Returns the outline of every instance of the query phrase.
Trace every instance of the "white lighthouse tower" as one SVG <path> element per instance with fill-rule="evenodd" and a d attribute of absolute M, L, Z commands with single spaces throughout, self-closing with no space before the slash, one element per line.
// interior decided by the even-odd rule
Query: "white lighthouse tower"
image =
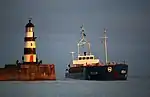
<path fill-rule="evenodd" d="M 34 24 L 31 23 L 31 19 L 29 19 L 29 23 L 26 24 L 25 29 L 24 45 L 24 53 L 23 64 L 36 64 L 37 63 L 36 50 L 36 41 L 35 43 L 36 37 L 34 35 Z"/>

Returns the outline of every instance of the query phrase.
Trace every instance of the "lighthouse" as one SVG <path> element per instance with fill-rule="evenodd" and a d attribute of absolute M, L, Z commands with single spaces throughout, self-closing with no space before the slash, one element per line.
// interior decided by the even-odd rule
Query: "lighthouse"
<path fill-rule="evenodd" d="M 36 64 L 37 62 L 36 47 L 36 40 L 35 42 L 36 38 L 34 35 L 34 24 L 31 23 L 31 19 L 28 20 L 30 21 L 26 24 L 25 29 L 24 45 L 24 55 L 22 59 L 23 60 L 23 64 Z"/>
<path fill-rule="evenodd" d="M 34 36 L 34 25 L 31 21 L 31 17 L 28 22 L 25 26 L 24 36 L 23 40 L 24 44 L 24 54 L 22 56 L 22 62 L 18 62 L 20 61 L 18 59 L 15 64 L 6 64 L 4 68 L 0 68 L 0 81 L 35 81 L 40 80 L 38 81 L 47 80 L 56 80 L 55 67 L 55 65 L 53 64 L 42 64 L 42 60 L 40 60 L 38 61 L 36 49 L 36 41 L 37 37 Z"/>

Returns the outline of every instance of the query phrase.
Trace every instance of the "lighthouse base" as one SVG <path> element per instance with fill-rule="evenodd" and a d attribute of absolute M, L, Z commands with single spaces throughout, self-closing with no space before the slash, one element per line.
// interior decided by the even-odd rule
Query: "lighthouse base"
<path fill-rule="evenodd" d="M 41 65 L 37 64 L 22 64 L 18 66 L 14 64 L 8 64 L 10 65 L 5 65 L 5 68 L 0 68 L 0 81 L 35 81 L 50 80 L 56 80 L 55 67 L 55 65 L 53 64 L 39 64 Z"/>

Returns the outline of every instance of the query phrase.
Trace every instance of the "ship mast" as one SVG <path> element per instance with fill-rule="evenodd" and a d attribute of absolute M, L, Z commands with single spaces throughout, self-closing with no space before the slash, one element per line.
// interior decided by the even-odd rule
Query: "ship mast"
<path fill-rule="evenodd" d="M 105 63 L 107 66 L 108 62 L 108 55 L 107 51 L 108 53 L 107 46 L 107 39 L 108 37 L 106 35 L 106 29 L 104 27 L 104 37 L 100 37 L 105 40 L 102 41 L 102 42 L 104 45 L 105 58 Z"/>
<path fill-rule="evenodd" d="M 81 28 L 81 32 L 82 36 L 80 40 L 77 45 L 78 47 L 78 56 L 80 56 L 80 46 L 84 46 L 86 43 L 88 47 L 88 54 L 91 55 L 90 44 L 87 40 L 86 37 L 85 31 L 83 27 L 83 25 L 79 28 Z"/>
<path fill-rule="evenodd" d="M 74 53 L 76 52 L 70 52 L 72 56 L 72 62 L 74 59 Z"/>

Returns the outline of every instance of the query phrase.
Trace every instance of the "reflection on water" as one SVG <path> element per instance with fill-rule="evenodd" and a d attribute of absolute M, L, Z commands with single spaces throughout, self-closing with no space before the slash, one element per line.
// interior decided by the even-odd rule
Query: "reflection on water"
<path fill-rule="evenodd" d="M 74 80 L 69 79 L 65 80 L 49 81 L 40 82 L 42 81 L 32 82 L 16 82 L 18 81 L 10 82 L 0 82 L 0 94 L 4 96 L 0 96 L 2 97 L 44 97 L 150 97 L 147 95 L 150 95 L 150 79 L 146 78 L 134 77 L 133 78 L 129 78 L 128 81 L 106 81 L 108 82 L 100 81 L 92 81 Z"/>

